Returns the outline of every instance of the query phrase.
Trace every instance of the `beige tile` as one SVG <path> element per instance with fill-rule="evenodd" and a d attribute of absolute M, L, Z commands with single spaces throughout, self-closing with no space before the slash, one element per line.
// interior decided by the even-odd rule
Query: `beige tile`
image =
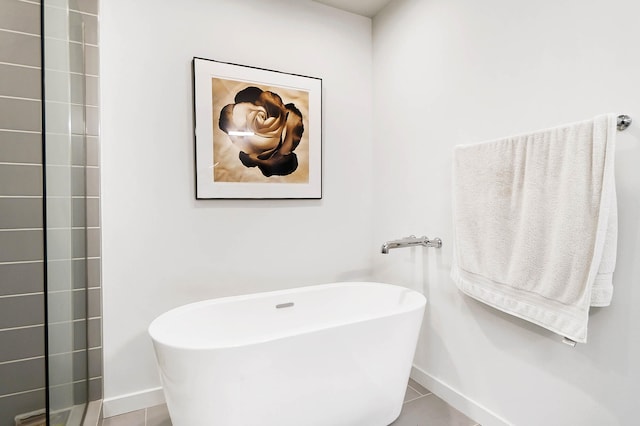
<path fill-rule="evenodd" d="M 88 309 L 87 311 L 88 317 L 92 317 L 90 318 L 101 316 L 101 289 L 97 288 L 92 289 L 88 290 Z"/>
<path fill-rule="evenodd" d="M 84 42 L 87 44 L 98 45 L 98 20 L 97 16 L 80 13 L 74 11 L 70 11 L 69 16 L 69 37 L 71 41 L 83 42 L 82 25 L 84 22 Z"/>
<path fill-rule="evenodd" d="M 74 229 L 71 231 L 72 235 L 72 258 L 82 258 L 88 255 L 86 242 L 88 237 L 88 232 L 84 229 Z"/>
<path fill-rule="evenodd" d="M 41 133 L 30 133 L 6 131 L 0 130 L 0 156 L 3 162 L 14 163 L 34 163 L 39 164 L 42 160 L 42 137 Z"/>
<path fill-rule="evenodd" d="M 16 0 L 0 0 L 0 7 L 2 11 L 0 14 L 0 28 L 20 32 L 38 35 L 40 34 L 40 9 L 39 5 L 31 3 L 27 3 Z"/>
<path fill-rule="evenodd" d="M 72 135 L 72 164 L 80 166 L 99 166 L 99 139 L 95 136 L 86 136 L 86 144 L 84 135 Z"/>
<path fill-rule="evenodd" d="M 87 229 L 87 257 L 99 257 L 101 254 L 100 250 L 101 250 L 101 229 Z"/>
<path fill-rule="evenodd" d="M 0 224 L 0 229 L 23 228 L 40 228 L 43 226 L 42 213 L 42 198 L 0 198 Z"/>
<path fill-rule="evenodd" d="M 70 105 L 71 131 L 72 135 L 83 135 L 85 130 L 85 124 L 84 120 L 85 114 L 85 108 L 81 105 Z"/>
<path fill-rule="evenodd" d="M 40 37 L 36 36 L 10 32 L 4 31 L 0 31 L 0 62 L 40 67 Z"/>
<path fill-rule="evenodd" d="M 86 106 L 86 127 L 87 135 L 95 136 L 99 136 L 99 108 L 92 106 Z"/>
<path fill-rule="evenodd" d="M 166 404 L 162 404 L 154 407 L 147 408 L 147 422 L 146 426 L 171 426 L 172 424 Z"/>
<path fill-rule="evenodd" d="M 87 168 L 87 189 L 86 196 L 100 196 L 100 168 Z"/>
<path fill-rule="evenodd" d="M 87 155 L 86 162 L 88 166 L 99 166 L 100 142 L 98 137 L 87 136 L 87 140 L 86 153 Z"/>
<path fill-rule="evenodd" d="M 88 310 L 87 305 L 87 289 L 72 291 L 72 302 L 73 310 L 72 314 L 74 320 L 79 320 L 87 318 L 87 314 Z"/>
<path fill-rule="evenodd" d="M 84 181 L 78 183 L 73 180 L 77 178 L 77 176 L 73 175 L 73 169 L 69 166 L 48 165 L 50 166 L 46 166 L 46 174 L 47 196 L 50 197 L 68 197 L 67 200 L 73 195 L 83 195 L 72 193 L 76 186 L 82 186 Z"/>
<path fill-rule="evenodd" d="M 70 102 L 76 104 L 84 104 L 85 80 L 85 76 L 81 74 L 68 74 L 67 77 L 69 80 L 69 94 Z M 94 79 L 98 78 L 92 77 Z"/>
<path fill-rule="evenodd" d="M 86 97 L 86 104 L 92 106 L 100 106 L 100 98 L 99 96 L 100 92 L 99 81 L 99 77 L 87 76 L 86 79 L 85 91 Z"/>
<path fill-rule="evenodd" d="M 88 332 L 87 329 L 87 322 L 83 321 L 79 321 L 71 323 L 73 338 L 72 345 L 73 343 L 73 350 L 80 350 L 87 349 Z"/>
<path fill-rule="evenodd" d="M 71 105 L 70 111 L 71 113 L 71 133 L 74 135 L 83 135 L 86 130 L 86 135 L 98 136 L 99 132 L 99 108 L 94 106 Z"/>
<path fill-rule="evenodd" d="M 0 352 L 0 362 L 36 357 L 40 356 L 44 356 L 44 325 L 41 326 L 15 329 L 11 330 L 0 331 L 0 347 L 3 348 Z"/>
<path fill-rule="evenodd" d="M 406 392 L 404 398 L 404 402 L 406 402 L 414 399 L 421 396 L 420 394 L 410 387 L 407 387 Z"/>
<path fill-rule="evenodd" d="M 75 325 L 72 323 L 59 323 L 55 324 L 50 324 L 48 328 L 49 336 L 49 345 L 48 349 L 50 354 L 56 354 L 68 352 L 73 349 L 74 341 L 74 329 Z"/>
<path fill-rule="evenodd" d="M 69 0 L 46 0 L 46 2 L 47 6 L 61 8 L 67 8 L 68 6 Z"/>
<path fill-rule="evenodd" d="M 3 377 L 0 381 L 0 395 L 6 395 L 25 391 L 34 390 L 45 386 L 45 358 L 37 358 L 6 364 L 0 364 L 0 377 Z"/>
<path fill-rule="evenodd" d="M 38 100 L 28 100 L 9 98 L 0 98 L 0 129 L 27 131 L 41 131 L 41 102 Z"/>
<path fill-rule="evenodd" d="M 86 380 L 82 380 L 71 384 L 72 392 L 68 394 L 68 397 L 73 396 L 73 398 L 77 398 L 78 401 L 87 401 L 88 395 L 87 390 L 87 384 Z M 73 404 L 69 403 L 63 407 L 68 407 Z"/>
<path fill-rule="evenodd" d="M 84 53 L 81 44 L 74 43 L 70 43 L 68 47 L 69 53 L 69 64 L 68 62 L 69 71 L 73 72 L 82 73 L 84 69 L 88 75 L 95 76 L 99 75 L 99 49 L 94 46 L 85 46 Z M 66 70 L 62 68 L 61 64 L 58 60 L 56 69 Z M 65 68 L 68 64 L 64 64 Z"/>
<path fill-rule="evenodd" d="M 62 353 L 49 356 L 49 382 L 50 386 L 56 386 L 68 384 L 74 381 L 74 371 L 76 367 L 75 361 L 82 361 L 82 358 L 77 356 L 76 354 L 68 353 Z M 86 368 L 86 361 L 83 366 Z M 77 365 L 78 368 L 82 366 Z"/>
<path fill-rule="evenodd" d="M 106 418 L 103 421 L 102 426 L 145 426 L 145 409 L 110 417 Z"/>
<path fill-rule="evenodd" d="M 48 267 L 47 276 L 48 282 L 48 290 L 53 291 L 70 290 L 73 288 L 71 282 L 74 277 L 72 270 L 72 261 L 69 259 L 65 259 L 61 260 L 48 260 Z"/>
<path fill-rule="evenodd" d="M 103 388 L 102 377 L 98 377 L 96 378 L 91 378 L 89 382 L 89 401 L 94 401 L 99 400 L 103 398 Z"/>
<path fill-rule="evenodd" d="M 67 198 L 53 198 L 49 197 L 46 202 L 47 212 L 47 224 L 48 228 L 69 228 L 73 225 L 75 226 L 74 222 L 72 222 L 71 200 Z"/>
<path fill-rule="evenodd" d="M 99 95 L 100 90 L 99 85 L 100 78 L 91 76 L 85 76 L 77 74 L 70 74 L 68 75 L 70 86 L 70 91 L 71 103 L 78 104 L 85 104 L 85 95 L 86 97 L 86 105 L 95 106 L 100 106 Z"/>
<path fill-rule="evenodd" d="M 37 165 L 20 165 L 0 164 L 0 196 L 42 196 L 42 167 Z"/>
<path fill-rule="evenodd" d="M 55 165 L 61 165 L 59 166 L 69 165 L 69 159 L 71 155 L 71 137 L 66 131 L 62 134 L 45 133 L 46 141 L 46 160 L 48 166 Z M 49 116 L 47 111 L 48 118 Z"/>
<path fill-rule="evenodd" d="M 93 286 L 87 284 L 88 278 L 87 274 L 89 261 L 82 259 L 76 259 L 71 261 L 71 267 L 73 271 L 73 276 L 71 280 L 71 284 L 74 289 L 82 289 Z"/>
<path fill-rule="evenodd" d="M 88 287 L 101 287 L 101 263 L 100 259 L 88 259 L 87 265 Z"/>
<path fill-rule="evenodd" d="M 72 405 L 73 405 L 73 398 L 75 397 L 76 385 L 72 383 L 68 383 L 66 384 L 57 386 L 49 388 L 49 397 L 50 407 L 52 411 L 62 410 Z M 81 399 L 81 394 L 77 396 Z M 83 393 L 86 395 L 86 392 Z"/>
<path fill-rule="evenodd" d="M 45 8 L 44 13 L 46 25 L 45 24 L 44 34 L 47 39 L 54 38 L 62 40 L 66 40 L 67 38 L 69 26 L 68 19 L 68 11 L 61 5 L 54 6 L 50 0 L 45 1 Z"/>
<path fill-rule="evenodd" d="M 100 204 L 99 199 L 95 198 L 86 200 L 86 216 L 87 226 L 92 227 L 100 227 Z"/>
<path fill-rule="evenodd" d="M 97 76 L 99 75 L 99 47 L 87 46 L 86 49 L 86 72 L 88 75 Z"/>
<path fill-rule="evenodd" d="M 40 99 L 41 91 L 41 74 L 39 69 L 5 64 L 0 64 L 0 96 L 6 96 L 35 99 Z"/>
<path fill-rule="evenodd" d="M 15 425 L 14 417 L 19 414 L 29 413 L 37 410 L 44 409 L 45 405 L 45 390 L 40 390 L 36 391 L 30 392 L 0 398 L 0 425 Z"/>
<path fill-rule="evenodd" d="M 101 318 L 95 318 L 88 321 L 88 342 L 89 348 L 96 348 L 102 346 L 102 329 Z"/>
<path fill-rule="evenodd" d="M 98 14 L 98 0 L 69 0 L 68 3 L 70 10 L 82 12 L 92 14 Z"/>
<path fill-rule="evenodd" d="M 85 191 L 86 173 L 85 168 L 81 167 L 71 167 L 71 191 L 72 195 L 77 196 L 83 196 L 88 194 Z"/>
<path fill-rule="evenodd" d="M 47 69 L 45 75 L 45 97 L 48 102 L 59 102 L 66 103 L 73 102 L 73 91 L 70 80 L 71 76 L 68 72 L 50 69 Z M 77 76 L 78 80 L 81 76 Z"/>
<path fill-rule="evenodd" d="M 71 109 L 69 104 L 64 103 L 52 102 L 47 100 L 45 103 L 46 125 L 46 132 L 51 133 L 58 134 L 61 141 L 67 142 L 61 135 L 65 135 L 69 134 L 71 130 L 70 125 L 70 113 Z M 59 163 L 56 160 L 56 164 L 68 164 L 68 161 Z M 47 142 L 49 142 L 49 137 L 47 134 Z M 50 165 L 51 162 L 47 161 Z M 47 150 L 48 153 L 51 150 Z"/>
<path fill-rule="evenodd" d="M 102 348 L 95 348 L 88 351 L 88 370 L 90 378 L 97 378 L 102 376 Z"/>
<path fill-rule="evenodd" d="M 68 41 L 51 38 L 47 38 L 46 40 L 45 59 L 44 57 L 47 73 L 51 70 L 67 73 L 70 71 L 82 73 L 82 61 L 78 64 L 70 64 L 71 48 L 81 52 L 81 46 L 73 43 L 71 45 Z"/>
<path fill-rule="evenodd" d="M 475 426 L 477 423 L 455 409 L 436 396 L 432 394 L 424 396 L 403 405 L 402 411 L 398 419 L 391 424 L 394 426 Z"/>
<path fill-rule="evenodd" d="M 73 374 L 73 381 L 85 381 L 85 385 L 88 378 L 87 371 L 88 373 L 88 361 L 89 353 L 84 351 L 79 351 L 72 354 L 73 358 L 72 362 Z"/>
<path fill-rule="evenodd" d="M 48 293 L 48 318 L 50 322 L 68 322 L 73 320 L 73 312 L 72 312 L 74 292 L 69 290 L 67 291 Z"/>
<path fill-rule="evenodd" d="M 409 386 L 419 393 L 421 395 L 425 395 L 430 394 L 432 393 L 410 377 L 408 385 Z"/>
<path fill-rule="evenodd" d="M 82 135 L 71 135 L 71 145 L 72 149 L 71 154 L 71 164 L 73 165 L 84 166 L 86 162 L 86 150 L 85 137 Z"/>
<path fill-rule="evenodd" d="M 16 264 L 4 264 L 0 265 L 0 281 L 3 285 L 0 285 L 0 295 L 21 294 L 39 292 L 43 291 L 44 285 L 44 265 L 42 261 L 37 262 Z"/>
<path fill-rule="evenodd" d="M 73 243 L 71 236 L 71 234 L 68 229 L 47 229 L 47 250 L 48 260 L 53 261 L 63 261 L 71 259 L 72 255 Z"/>
<path fill-rule="evenodd" d="M 0 262 L 7 262 L 30 261 L 39 260 L 43 259 L 43 232 L 39 230 L 22 230 L 18 231 L 6 231 L 0 232 Z"/>

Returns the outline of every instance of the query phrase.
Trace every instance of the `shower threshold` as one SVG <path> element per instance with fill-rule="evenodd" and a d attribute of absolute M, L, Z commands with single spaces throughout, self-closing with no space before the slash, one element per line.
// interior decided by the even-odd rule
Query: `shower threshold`
<path fill-rule="evenodd" d="M 71 408 L 58 411 L 51 414 L 49 425 L 52 426 L 73 426 L 82 424 L 83 415 L 85 409 L 85 405 L 78 405 Z M 45 410 L 38 410 L 38 411 L 22 414 L 15 417 L 15 426 L 47 426 L 47 418 Z"/>

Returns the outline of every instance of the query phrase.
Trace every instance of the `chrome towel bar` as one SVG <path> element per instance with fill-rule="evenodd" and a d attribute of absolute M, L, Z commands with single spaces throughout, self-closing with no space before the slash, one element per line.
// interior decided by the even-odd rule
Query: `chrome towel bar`
<path fill-rule="evenodd" d="M 396 240 L 388 241 L 383 244 L 381 250 L 381 254 L 387 254 L 390 249 L 399 248 L 418 246 L 430 247 L 439 248 L 442 246 L 442 240 L 439 238 L 435 238 L 432 240 L 425 236 L 419 237 L 411 236 Z"/>

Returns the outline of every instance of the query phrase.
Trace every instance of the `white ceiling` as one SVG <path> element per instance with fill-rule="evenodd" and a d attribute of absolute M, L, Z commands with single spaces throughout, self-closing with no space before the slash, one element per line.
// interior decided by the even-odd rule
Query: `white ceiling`
<path fill-rule="evenodd" d="M 370 17 L 370 18 L 374 16 L 389 3 L 392 1 L 390 0 L 312 0 L 314 1 L 363 16 Z"/>

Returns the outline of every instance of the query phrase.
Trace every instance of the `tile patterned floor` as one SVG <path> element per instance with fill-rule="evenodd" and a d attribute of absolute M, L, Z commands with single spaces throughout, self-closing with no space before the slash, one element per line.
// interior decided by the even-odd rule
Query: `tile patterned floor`
<path fill-rule="evenodd" d="M 389 426 L 480 426 L 480 425 L 449 405 L 441 399 L 423 387 L 412 379 L 410 378 L 404 400 L 404 404 L 400 416 Z"/>
<path fill-rule="evenodd" d="M 389 426 L 481 426 L 455 409 L 410 378 L 405 396 L 403 408 L 399 418 Z M 108 418 L 103 421 L 102 426 L 172 426 L 166 405 L 161 405 Z"/>

